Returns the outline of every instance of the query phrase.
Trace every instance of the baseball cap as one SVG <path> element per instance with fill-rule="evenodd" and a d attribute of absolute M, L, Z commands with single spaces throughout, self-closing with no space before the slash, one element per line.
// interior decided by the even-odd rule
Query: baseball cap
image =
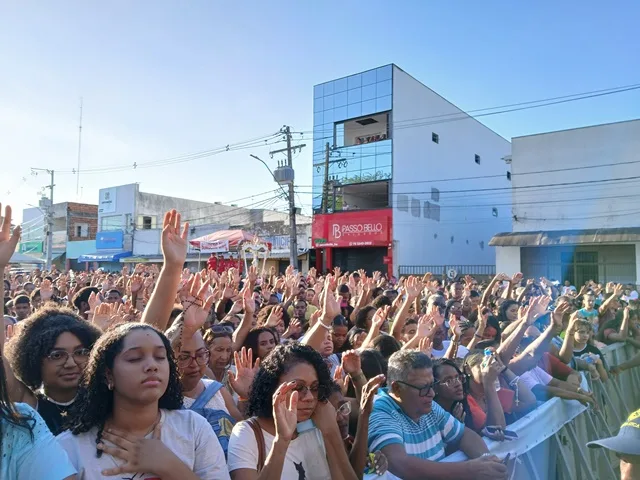
<path fill-rule="evenodd" d="M 602 447 L 619 454 L 628 455 L 640 455 L 640 409 L 630 414 L 626 422 L 622 424 L 618 433 L 616 436 L 594 441 L 587 443 L 587 446 L 591 448 Z"/>

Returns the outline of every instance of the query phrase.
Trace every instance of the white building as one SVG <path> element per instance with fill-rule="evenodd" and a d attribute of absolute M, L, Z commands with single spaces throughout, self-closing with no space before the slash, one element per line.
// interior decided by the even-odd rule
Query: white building
<path fill-rule="evenodd" d="M 510 142 L 480 123 L 393 64 L 314 86 L 313 200 L 314 214 L 313 242 L 319 270 L 335 264 L 349 271 L 363 267 L 373 270 L 386 270 L 390 274 L 438 272 L 454 267 L 460 273 L 493 273 L 496 252 L 488 244 L 493 235 L 510 227 L 510 204 L 494 202 L 494 197 L 485 193 L 484 189 L 509 188 L 508 167 L 502 159 L 511 153 Z M 330 147 L 329 162 L 325 158 L 326 142 Z"/>
<path fill-rule="evenodd" d="M 512 142 L 512 196 L 513 212 L 511 233 L 498 234 L 491 242 L 497 249 L 497 271 L 511 274 L 521 270 L 526 277 L 545 277 L 580 285 L 591 279 L 599 282 L 614 281 L 637 284 L 640 267 L 640 196 L 636 191 L 640 174 L 640 119 L 514 138 Z"/>
<path fill-rule="evenodd" d="M 266 234 L 281 234 L 283 229 L 288 233 L 289 216 L 285 213 L 271 210 L 246 208 L 235 205 L 224 205 L 219 202 L 210 203 L 175 197 L 141 192 L 138 183 L 100 189 L 99 193 L 98 216 L 98 232 L 96 236 L 96 252 L 81 257 L 83 261 L 98 262 L 100 266 L 109 270 L 121 269 L 120 262 L 161 262 L 160 238 L 165 211 L 175 209 L 181 213 L 182 221 L 190 223 L 189 239 L 194 239 L 219 230 L 232 229 L 243 229 L 262 236 Z M 186 262 L 196 263 L 200 260 L 205 261 L 210 254 L 201 256 L 197 250 L 190 248 Z M 311 218 L 299 215 L 295 218 L 301 226 L 311 223 Z"/>

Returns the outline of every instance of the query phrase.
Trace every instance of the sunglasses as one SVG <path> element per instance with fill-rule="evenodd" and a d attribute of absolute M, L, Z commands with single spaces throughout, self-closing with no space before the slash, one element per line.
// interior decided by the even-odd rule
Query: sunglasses
<path fill-rule="evenodd" d="M 234 331 L 233 327 L 229 326 L 218 325 L 210 326 L 210 330 L 215 334 L 221 334 L 225 333 L 232 334 Z"/>

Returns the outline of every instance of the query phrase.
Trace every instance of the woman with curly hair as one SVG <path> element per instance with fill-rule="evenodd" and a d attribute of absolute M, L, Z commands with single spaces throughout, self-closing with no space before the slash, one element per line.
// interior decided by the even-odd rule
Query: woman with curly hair
<path fill-rule="evenodd" d="M 344 480 L 357 478 L 350 464 L 341 437 L 335 408 L 327 401 L 332 383 L 327 366 L 318 352 L 308 346 L 293 343 L 278 346 L 262 362 L 253 382 L 248 403 L 248 413 L 256 417 L 239 423 L 234 427 L 229 445 L 228 462 L 231 478 L 235 480 L 275 479 L 294 480 L 305 478 L 309 480 L 322 479 Z"/>
<path fill-rule="evenodd" d="M 5 369 L 3 363 L 3 355 L 5 335 L 4 329 L 0 329 L 0 479 L 56 480 L 76 480 L 76 472 L 62 449 L 55 439 L 38 413 L 24 403 L 15 404 L 10 401 L 5 375 Z M 10 233 L 11 217 L 11 208 L 6 206 L 4 218 L 0 219 L 0 272 L 4 270 L 11 256 L 15 251 L 20 234 L 19 226 Z M 0 298 L 4 298 L 5 282 L 0 287 Z"/>
<path fill-rule="evenodd" d="M 37 311 L 20 324 L 14 337 L 8 342 L 6 352 L 15 378 L 9 380 L 12 396 L 14 401 L 27 403 L 38 411 L 53 434 L 56 435 L 62 431 L 65 420 L 76 398 L 80 378 L 89 357 L 90 350 L 102 332 L 67 308 L 46 307 Z"/>
<path fill-rule="evenodd" d="M 182 409 L 183 398 L 176 364 L 170 344 L 166 337 L 152 326 L 138 323 L 120 325 L 104 334 L 94 346 L 80 384 L 78 399 L 71 413 L 70 429 L 57 437 L 83 480 L 90 480 L 127 473 L 134 475 L 128 478 L 144 479 L 160 477 L 164 480 L 228 479 L 223 451 L 207 420 L 193 411 Z"/>

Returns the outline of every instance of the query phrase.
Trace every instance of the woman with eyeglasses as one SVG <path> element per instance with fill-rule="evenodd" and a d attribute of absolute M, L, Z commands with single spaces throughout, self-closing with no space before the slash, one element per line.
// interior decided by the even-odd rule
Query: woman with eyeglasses
<path fill-rule="evenodd" d="M 434 361 L 433 366 L 435 401 L 448 412 L 461 422 L 464 423 L 469 412 L 469 407 L 466 398 L 466 377 L 453 360 L 440 358 Z"/>
<path fill-rule="evenodd" d="M 138 323 L 126 323 L 107 331 L 96 343 L 92 351 L 80 385 L 77 403 L 71 413 L 70 430 L 58 435 L 58 440 L 65 449 L 81 480 L 96 480 L 108 477 L 139 479 L 152 478 L 191 480 L 229 479 L 223 451 L 216 436 L 207 420 L 193 411 L 183 409 L 183 397 L 178 370 L 169 340 L 160 332 L 150 325 Z"/>
<path fill-rule="evenodd" d="M 69 461 L 64 451 L 50 432 L 40 415 L 25 403 L 13 403 L 10 398 L 6 381 L 3 360 L 5 341 L 5 332 L 3 328 L 0 332 L 0 479 L 59 480 L 77 480 L 76 471 Z M 0 272 L 4 270 L 16 248 L 20 234 L 20 227 L 15 228 L 10 234 L 9 228 L 11 224 L 11 207 L 6 207 L 4 217 L 0 219 Z M 0 298 L 4 298 L 5 282 L 0 287 Z"/>
<path fill-rule="evenodd" d="M 232 480 L 274 479 L 295 480 L 302 478 L 309 480 L 336 480 L 357 479 L 356 475 L 349 462 L 337 422 L 336 409 L 327 401 L 332 383 L 327 366 L 319 353 L 309 346 L 293 343 L 278 346 L 263 360 L 253 382 L 249 398 L 248 413 L 256 416 L 235 426 L 229 443 L 228 464 Z"/>
<path fill-rule="evenodd" d="M 67 308 L 46 307 L 37 311 L 21 323 L 6 347 L 6 354 L 15 378 L 9 378 L 9 387 L 12 400 L 26 403 L 36 409 L 54 435 L 62 432 L 69 412 L 76 398 L 80 379 L 88 360 L 91 348 L 101 334 L 99 330 Z"/>

